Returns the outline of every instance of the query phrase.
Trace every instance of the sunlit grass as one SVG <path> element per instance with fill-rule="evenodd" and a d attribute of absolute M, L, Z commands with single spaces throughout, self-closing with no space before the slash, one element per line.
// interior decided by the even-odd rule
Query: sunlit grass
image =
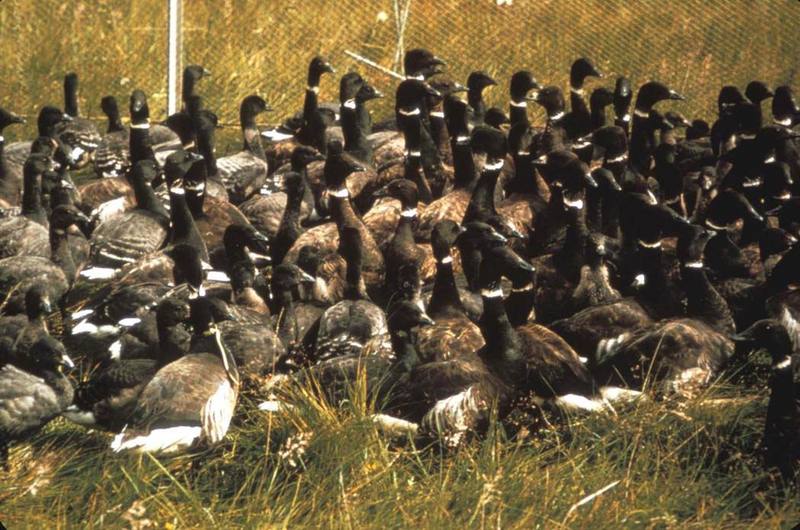
<path fill-rule="evenodd" d="M 0 485 L 0 517 L 8 528 L 81 527 L 185 528 L 234 527 L 412 527 L 594 528 L 696 526 L 705 527 L 749 526 L 769 529 L 796 522 L 800 516 L 800 502 L 794 493 L 781 491 L 761 466 L 758 450 L 766 404 L 765 393 L 722 385 L 697 398 L 684 402 L 643 401 L 616 409 L 616 414 L 568 417 L 539 432 L 511 436 L 498 424 L 484 437 L 451 452 L 384 439 L 370 420 L 372 409 L 362 381 L 355 382 L 348 403 L 336 409 L 320 398 L 313 384 L 287 393 L 295 408 L 271 415 L 257 410 L 255 396 L 243 396 L 234 426 L 222 446 L 198 455 L 168 459 L 110 454 L 106 447 L 111 437 L 55 421 L 29 443 L 13 448 L 11 479 Z M 608 486 L 612 487 L 588 502 L 579 501 Z"/>

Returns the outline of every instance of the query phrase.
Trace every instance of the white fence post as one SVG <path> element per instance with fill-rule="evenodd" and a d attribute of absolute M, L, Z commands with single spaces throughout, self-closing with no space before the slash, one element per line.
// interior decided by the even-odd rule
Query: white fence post
<path fill-rule="evenodd" d="M 168 4 L 168 55 L 167 59 L 168 65 L 167 110 L 169 116 L 178 110 L 179 77 L 182 49 L 181 25 L 182 11 L 182 0 L 167 0 Z"/>

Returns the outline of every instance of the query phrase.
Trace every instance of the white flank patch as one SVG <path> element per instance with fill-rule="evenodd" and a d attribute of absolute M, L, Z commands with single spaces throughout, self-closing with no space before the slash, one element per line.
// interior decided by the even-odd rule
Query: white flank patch
<path fill-rule="evenodd" d="M 445 117 L 444 112 L 440 111 L 432 111 L 429 113 L 431 117 L 439 118 L 440 119 L 444 119 Z"/>
<path fill-rule="evenodd" d="M 212 270 L 207 273 L 207 280 L 209 281 L 225 283 L 230 283 L 230 277 L 223 271 Z"/>
<path fill-rule="evenodd" d="M 349 197 L 349 192 L 346 187 L 338 190 L 330 191 L 329 194 L 330 195 L 337 198 L 345 198 Z"/>
<path fill-rule="evenodd" d="M 568 199 L 564 196 L 563 201 L 564 203 L 567 207 L 572 208 L 579 210 L 582 210 L 584 206 L 584 203 L 582 199 L 578 199 L 573 201 Z"/>
<path fill-rule="evenodd" d="M 388 415 L 384 414 L 373 414 L 370 419 L 386 434 L 395 437 L 407 436 L 412 437 L 416 436 L 419 428 L 418 424 Z"/>
<path fill-rule="evenodd" d="M 645 395 L 642 392 L 638 391 L 615 386 L 604 386 L 600 388 L 600 393 L 605 400 L 611 403 L 620 402 L 627 403 L 641 398 Z"/>
<path fill-rule="evenodd" d="M 122 319 L 118 321 L 118 325 L 124 327 L 132 327 L 140 323 L 141 319 L 140 318 L 132 317 L 128 317 Z"/>
<path fill-rule="evenodd" d="M 111 344 L 108 350 L 110 359 L 115 360 L 120 359 L 122 350 L 122 341 L 118 340 Z"/>
<path fill-rule="evenodd" d="M 401 212 L 401 216 L 407 218 L 413 218 L 417 217 L 417 210 L 416 208 L 412 208 L 410 209 L 404 210 Z"/>
<path fill-rule="evenodd" d="M 481 296 L 488 298 L 502 298 L 503 294 L 501 287 L 496 289 L 481 289 Z"/>
<path fill-rule="evenodd" d="M 115 452 L 129 451 L 168 454 L 173 454 L 182 452 L 192 447 L 202 434 L 202 429 L 198 426 L 178 426 L 169 428 L 155 429 L 144 435 L 126 439 L 124 432 L 117 435 L 113 440 L 110 447 Z"/>
<path fill-rule="evenodd" d="M 98 219 L 101 221 L 105 221 L 117 214 L 125 211 L 125 197 L 117 197 L 116 199 L 112 199 L 103 203 L 92 211 L 91 217 L 94 219 Z"/>
<path fill-rule="evenodd" d="M 591 399 L 577 394 L 567 394 L 565 395 L 556 397 L 553 402 L 559 407 L 570 410 L 577 410 L 593 412 L 598 412 L 607 408 L 607 406 L 603 401 Z"/>
<path fill-rule="evenodd" d="M 606 160 L 606 163 L 616 163 L 621 162 L 627 160 L 628 156 L 627 154 L 623 154 L 614 158 Z"/>
<path fill-rule="evenodd" d="M 202 270 L 208 271 L 213 270 L 213 268 L 211 264 L 205 261 L 201 260 L 201 264 Z"/>
<path fill-rule="evenodd" d="M 443 258 L 439 263 L 444 264 L 452 264 L 453 260 L 452 256 L 447 256 Z"/>
<path fill-rule="evenodd" d="M 117 269 L 112 269 L 108 267 L 92 267 L 88 269 L 83 269 L 80 275 L 88 280 L 109 280 L 113 278 L 117 275 Z"/>
<path fill-rule="evenodd" d="M 90 411 L 85 411 L 80 409 L 75 405 L 71 405 L 63 411 L 61 415 L 68 420 L 78 425 L 87 426 L 96 425 L 96 420 L 95 415 Z"/>
<path fill-rule="evenodd" d="M 782 360 L 782 361 L 775 365 L 775 369 L 777 369 L 782 370 L 790 367 L 791 365 L 791 357 L 787 356 Z"/>
<path fill-rule="evenodd" d="M 527 108 L 527 101 L 523 101 L 517 102 L 513 100 L 510 100 L 510 106 L 520 108 Z"/>
<path fill-rule="evenodd" d="M 422 427 L 443 437 L 445 442 L 452 447 L 460 444 L 466 432 L 474 426 L 475 421 L 480 414 L 479 401 L 475 394 L 474 387 L 469 387 L 467 390 L 437 402 L 423 418 L 421 423 Z"/>
<path fill-rule="evenodd" d="M 787 331 L 793 344 L 795 351 L 800 343 L 800 324 L 793 316 L 787 307 L 784 306 L 781 316 L 781 323 L 783 324 Z"/>
<path fill-rule="evenodd" d="M 704 265 L 702 261 L 695 261 L 691 262 L 688 262 L 683 265 L 687 268 L 702 269 Z"/>
<path fill-rule="evenodd" d="M 82 310 L 72 313 L 71 318 L 71 320 L 79 320 L 84 318 L 94 313 L 94 309 L 82 309 Z"/>
<path fill-rule="evenodd" d="M 603 339 L 598 343 L 597 350 L 598 357 L 605 355 L 611 355 L 617 352 L 624 342 L 629 338 L 630 334 L 628 333 L 623 333 L 618 336 L 608 339 Z"/>
<path fill-rule="evenodd" d="M 276 130 L 271 130 L 262 132 L 261 135 L 271 141 L 275 142 L 282 141 L 290 139 L 294 137 L 294 135 L 290 133 L 283 133 L 275 129 Z"/>
<path fill-rule="evenodd" d="M 552 115 L 553 116 L 549 116 L 549 118 L 551 121 L 555 121 L 559 120 L 564 117 L 565 113 L 564 111 L 561 111 L 557 113 Z"/>
<path fill-rule="evenodd" d="M 99 255 L 105 257 L 109 259 L 120 261 L 126 263 L 133 263 L 137 260 L 128 256 L 122 256 L 111 252 L 107 250 L 103 249 L 104 250 L 100 250 Z"/>
<path fill-rule="evenodd" d="M 468 144 L 470 141 L 470 137 L 465 135 L 460 135 L 455 138 L 456 143 L 460 145 Z"/>
<path fill-rule="evenodd" d="M 220 384 L 215 392 L 208 400 L 203 407 L 201 412 L 202 434 L 205 440 L 212 444 L 219 443 L 224 437 L 229 427 L 233 414 L 232 402 L 235 402 L 236 394 L 227 380 Z"/>

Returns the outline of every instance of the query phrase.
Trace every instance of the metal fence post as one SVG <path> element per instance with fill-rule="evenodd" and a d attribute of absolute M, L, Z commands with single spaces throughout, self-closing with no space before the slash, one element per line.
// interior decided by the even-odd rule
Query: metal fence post
<path fill-rule="evenodd" d="M 167 0 L 168 6 L 168 53 L 167 62 L 168 66 L 167 109 L 168 116 L 174 113 L 178 110 L 177 105 L 178 105 L 179 77 L 182 49 L 181 21 L 182 17 L 182 0 Z"/>

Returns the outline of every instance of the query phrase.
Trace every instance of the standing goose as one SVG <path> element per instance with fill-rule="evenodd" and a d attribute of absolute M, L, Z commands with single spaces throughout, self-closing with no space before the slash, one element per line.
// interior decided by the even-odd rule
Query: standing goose
<path fill-rule="evenodd" d="M 470 320 L 457 285 L 453 267 L 453 257 L 450 250 L 456 241 L 467 230 L 460 228 L 454 221 L 442 220 L 434 227 L 431 237 L 431 244 L 436 262 L 436 274 L 430 300 L 427 305 L 427 311 L 435 323 L 420 330 L 417 348 L 423 362 L 445 360 L 463 355 L 468 355 L 482 347 L 484 343 L 479 328 Z M 494 232 L 499 244 L 506 239 Z"/>
<path fill-rule="evenodd" d="M 592 119 L 590 111 L 584 98 L 584 84 L 587 77 L 602 77 L 602 75 L 595 67 L 589 59 L 582 57 L 574 61 L 570 70 L 570 112 L 566 118 L 565 116 L 567 137 L 571 140 L 576 140 L 590 133 L 592 129 Z"/>
<path fill-rule="evenodd" d="M 256 119 L 258 115 L 271 109 L 264 99 L 256 95 L 250 95 L 243 99 L 240 108 L 240 122 L 244 145 L 243 150 L 233 155 L 221 158 L 216 160 L 216 165 L 219 172 L 219 177 L 227 190 L 231 201 L 235 204 L 241 203 L 259 190 L 265 182 L 267 175 L 267 161 L 256 124 Z"/>
<path fill-rule="evenodd" d="M 5 148 L 5 139 L 2 135 L 5 128 L 11 125 L 25 123 L 24 119 L 11 112 L 4 109 L 0 108 L 0 209 L 8 208 L 17 204 L 19 200 L 19 182 L 11 172 L 6 161 Z"/>
<path fill-rule="evenodd" d="M 0 317 L 0 341 L 6 341 L 10 347 L 10 353 L 16 356 L 27 353 L 35 342 L 41 338 L 49 335 L 47 324 L 45 319 L 52 309 L 48 294 L 44 285 L 36 284 L 29 288 L 25 296 L 25 315 L 4 316 Z"/>
<path fill-rule="evenodd" d="M 792 341 L 786 329 L 778 320 L 760 320 L 744 331 L 732 337 L 734 341 L 742 343 L 752 348 L 766 348 L 772 360 L 772 371 L 769 379 L 770 395 L 761 447 L 763 451 L 766 466 L 771 469 L 777 469 L 786 483 L 790 484 L 795 480 L 800 458 L 800 409 L 798 387 L 794 380 L 798 357 L 794 353 Z"/>
<path fill-rule="evenodd" d="M 24 294 L 33 284 L 40 283 L 46 285 L 48 297 L 52 301 L 59 301 L 73 283 L 78 272 L 69 246 L 67 230 L 75 224 L 88 222 L 88 218 L 74 206 L 62 205 L 54 209 L 50 219 L 49 236 L 51 252 L 50 257 L 32 256 L 16 256 L 0 260 L 0 297 L 6 300 L 4 310 L 8 315 L 22 312 L 24 308 Z"/>
<path fill-rule="evenodd" d="M 387 332 L 385 314 L 380 308 L 370 301 L 365 292 L 361 273 L 363 253 L 363 244 L 359 230 L 354 227 L 346 226 L 341 229 L 340 235 L 339 252 L 346 260 L 346 282 L 343 295 L 344 299 L 326 310 L 320 318 L 316 338 L 315 358 L 319 360 L 345 355 L 356 354 L 362 350 L 369 339 Z"/>
<path fill-rule="evenodd" d="M 115 215 L 133 207 L 136 203 L 134 190 L 129 178 L 132 169 L 139 161 L 148 160 L 156 164 L 156 157 L 150 134 L 151 126 L 149 115 L 149 108 L 146 95 L 140 90 L 133 90 L 129 100 L 129 109 L 131 122 L 128 137 L 127 148 L 129 155 L 123 165 L 124 170 L 120 171 L 118 175 L 92 181 L 82 184 L 79 188 L 80 201 L 83 209 L 92 212 L 92 216 L 101 222 Z"/>
<path fill-rule="evenodd" d="M 12 441 L 24 439 L 37 431 L 62 412 L 73 400 L 73 388 L 71 382 L 63 373 L 63 368 L 72 369 L 74 365 L 62 344 L 52 337 L 46 336 L 37 341 L 26 354 L 22 355 L 12 363 L 4 358 L 0 358 L 0 465 L 8 469 L 9 446 Z"/>
<path fill-rule="evenodd" d="M 354 227 L 360 232 L 363 249 L 363 266 L 364 280 L 370 292 L 379 292 L 383 284 L 384 262 L 383 256 L 375 240 L 363 222 L 357 215 L 350 200 L 350 194 L 346 186 L 346 179 L 351 173 L 364 169 L 361 165 L 343 151 L 342 144 L 333 141 L 329 147 L 325 167 L 325 183 L 327 188 L 329 207 L 333 221 L 313 228 L 302 234 L 296 241 L 285 258 L 291 263 L 296 262 L 299 250 L 306 245 L 316 246 L 326 253 L 325 263 L 320 267 L 320 275 L 328 282 L 332 299 L 340 300 L 343 293 L 344 264 L 336 251 L 339 242 L 337 235 L 343 227 Z"/>
<path fill-rule="evenodd" d="M 484 120 L 486 113 L 486 105 L 483 99 L 483 91 L 488 87 L 497 85 L 497 82 L 485 72 L 481 71 L 475 71 L 469 74 L 467 81 L 467 85 L 468 91 L 467 98 L 470 109 L 470 122 L 475 125 L 485 124 Z"/>
<path fill-rule="evenodd" d="M 56 158 L 66 163 L 66 156 L 65 149 L 58 140 L 58 133 L 63 123 L 70 121 L 70 117 L 54 106 L 43 106 L 40 111 L 37 118 L 38 139 L 34 142 L 26 141 L 15 142 L 5 145 L 3 154 L 5 162 L 4 171 L 4 185 L 6 197 L 13 200 L 12 206 L 17 205 L 20 197 L 24 165 L 28 157 L 34 149 L 44 149 L 49 156 L 55 150 L 58 154 Z"/>
<path fill-rule="evenodd" d="M 77 170 L 89 164 L 101 139 L 98 129 L 93 122 L 85 118 L 80 117 L 78 98 L 78 77 L 76 73 L 70 72 L 64 77 L 64 91 L 65 113 L 72 118 L 59 133 L 60 140 L 71 148 L 69 155 L 71 166 Z"/>
<path fill-rule="evenodd" d="M 540 84 L 536 81 L 531 72 L 524 70 L 513 73 L 510 82 L 510 90 L 509 113 L 510 123 L 512 127 L 520 123 L 529 124 L 527 109 L 528 102 L 535 100 L 537 90 L 541 88 Z"/>
<path fill-rule="evenodd" d="M 328 60 L 320 56 L 316 56 L 311 59 L 307 72 L 307 84 L 302 112 L 288 119 L 280 127 L 261 133 L 272 144 L 267 147 L 269 166 L 276 169 L 289 159 L 291 153 L 298 144 L 312 146 L 324 154 L 326 147 L 326 132 L 327 124 L 336 120 L 330 120 L 326 112 L 321 112 L 319 103 L 319 87 L 322 76 L 326 73 L 334 73 L 334 69 Z"/>
<path fill-rule="evenodd" d="M 195 326 L 193 340 L 204 346 L 160 369 L 142 391 L 129 422 L 120 434 L 116 436 L 110 447 L 116 452 L 129 451 L 168 454 L 182 453 L 202 445 L 212 446 L 222 441 L 228 430 L 238 398 L 240 379 L 235 360 L 222 342 L 221 333 L 214 321 L 211 303 L 203 296 L 191 302 L 191 318 Z"/>
<path fill-rule="evenodd" d="M 639 173 L 649 174 L 653 153 L 655 148 L 655 138 L 648 123 L 654 105 L 665 100 L 684 100 L 683 96 L 661 83 L 652 81 L 641 86 L 637 94 L 635 105 L 630 142 L 630 163 Z"/>

